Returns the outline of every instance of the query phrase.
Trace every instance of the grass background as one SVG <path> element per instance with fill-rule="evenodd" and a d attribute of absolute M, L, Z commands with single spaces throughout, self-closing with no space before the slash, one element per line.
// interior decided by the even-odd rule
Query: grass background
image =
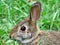
<path fill-rule="evenodd" d="M 28 3 L 27 0 L 0 0 L 0 45 L 18 45 L 17 42 L 16 42 L 13 40 L 9 39 L 8 34 L 9 36 L 9 33 L 11 30 L 17 23 L 25 18 L 29 15 L 29 11 L 32 4 L 32 2 Z M 59 31 L 60 29 L 60 0 L 38 0 L 36 1 L 41 2 L 42 6 L 42 10 L 40 18 L 38 21 L 38 25 L 41 30 L 54 30 Z"/>

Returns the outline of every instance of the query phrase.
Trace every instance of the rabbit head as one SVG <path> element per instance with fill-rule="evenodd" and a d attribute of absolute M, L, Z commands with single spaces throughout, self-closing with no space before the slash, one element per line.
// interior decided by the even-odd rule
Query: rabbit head
<path fill-rule="evenodd" d="M 31 8 L 29 17 L 24 20 L 20 22 L 14 27 L 10 33 L 10 36 L 11 38 L 16 40 L 22 43 L 27 43 L 33 40 L 31 39 L 34 37 L 35 37 L 38 30 L 37 29 L 36 23 L 40 16 L 41 8 L 41 4 L 38 2 L 37 2 L 33 4 Z"/>

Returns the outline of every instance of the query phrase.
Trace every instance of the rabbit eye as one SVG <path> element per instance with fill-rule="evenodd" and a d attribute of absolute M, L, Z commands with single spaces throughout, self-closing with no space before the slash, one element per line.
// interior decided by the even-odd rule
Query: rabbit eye
<path fill-rule="evenodd" d="M 22 31 L 25 31 L 26 29 L 25 25 L 24 27 L 23 25 L 21 28 Z"/>

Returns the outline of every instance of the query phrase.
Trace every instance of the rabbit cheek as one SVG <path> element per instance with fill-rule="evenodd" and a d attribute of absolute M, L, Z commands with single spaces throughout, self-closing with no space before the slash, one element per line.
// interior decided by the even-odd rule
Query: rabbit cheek
<path fill-rule="evenodd" d="M 29 39 L 31 38 L 31 33 L 28 33 L 22 36 L 24 37 L 22 38 Z"/>
<path fill-rule="evenodd" d="M 23 40 L 31 38 L 31 33 L 27 33 L 27 31 L 18 31 L 17 33 L 17 37 L 22 39 Z"/>

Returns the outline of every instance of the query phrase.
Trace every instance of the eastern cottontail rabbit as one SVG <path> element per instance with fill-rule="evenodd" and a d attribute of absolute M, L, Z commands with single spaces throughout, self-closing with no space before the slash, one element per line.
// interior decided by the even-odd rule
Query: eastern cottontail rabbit
<path fill-rule="evenodd" d="M 47 32 L 39 30 L 37 26 L 37 20 L 39 19 L 41 10 L 41 4 L 38 2 L 36 2 L 36 4 L 35 2 L 31 8 L 29 17 L 24 20 L 20 22 L 14 27 L 10 33 L 10 38 L 14 39 L 18 41 L 20 45 L 60 45 L 60 32 L 53 31 L 49 31 Z"/>

